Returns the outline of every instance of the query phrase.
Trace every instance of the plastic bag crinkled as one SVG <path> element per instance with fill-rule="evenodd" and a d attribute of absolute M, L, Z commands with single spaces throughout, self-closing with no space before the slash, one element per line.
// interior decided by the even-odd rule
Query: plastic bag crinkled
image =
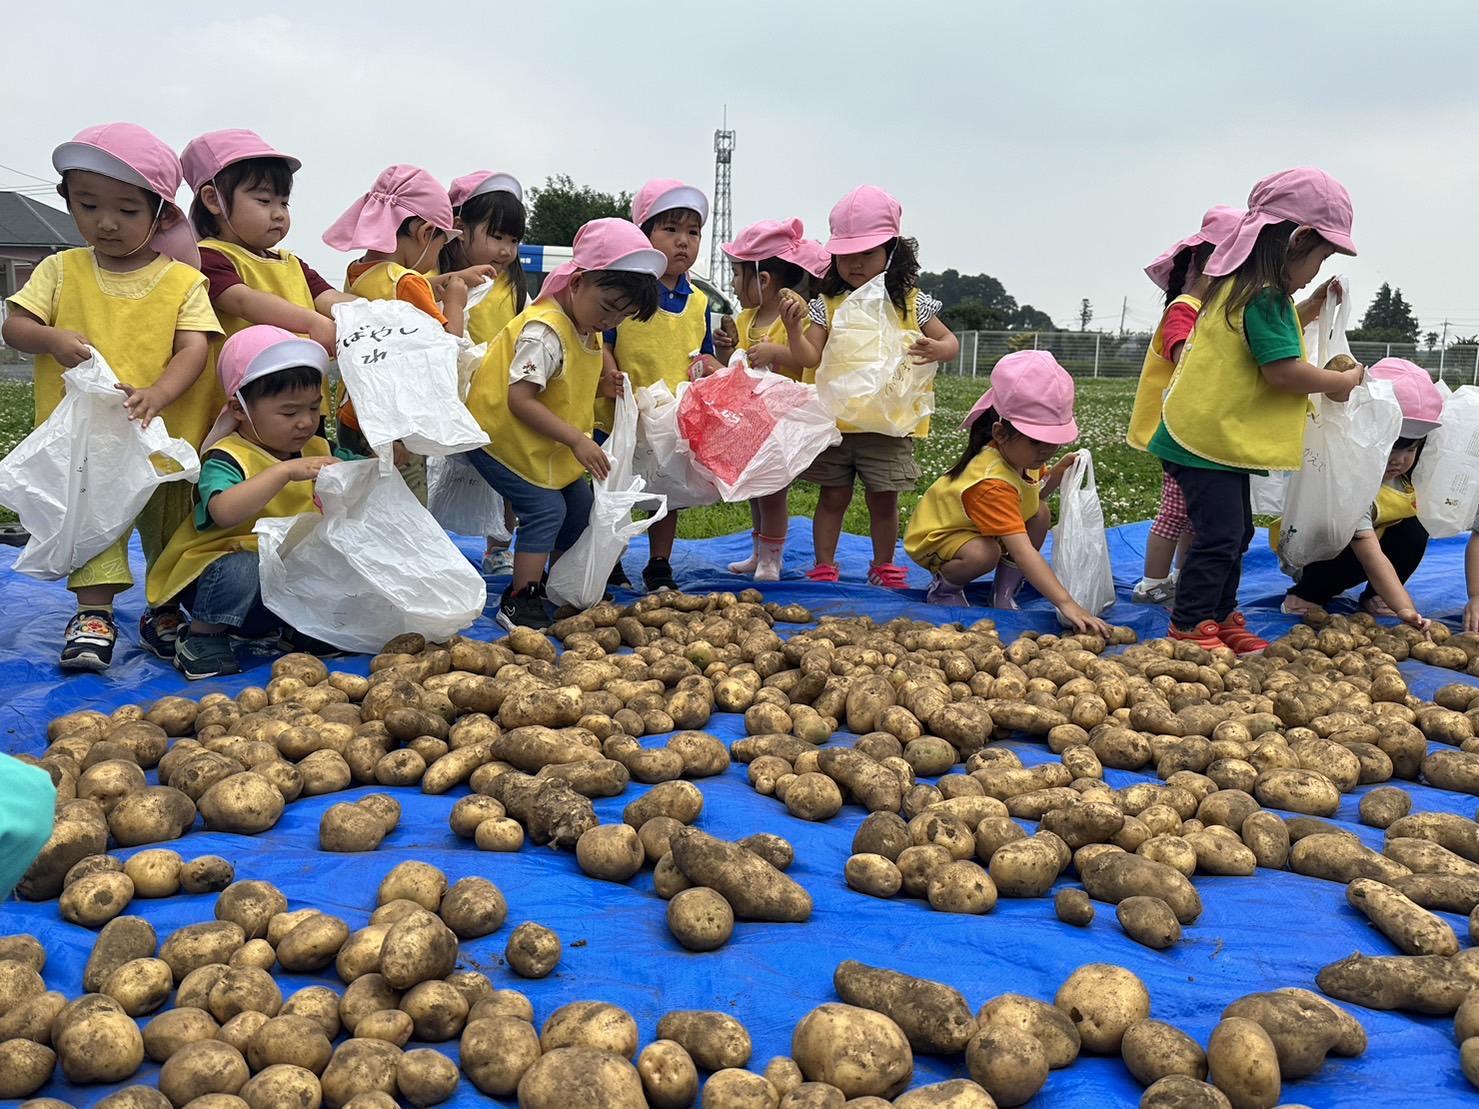
<path fill-rule="evenodd" d="M 687 387 L 678 402 L 678 428 L 697 464 L 710 474 L 724 501 L 736 502 L 786 489 L 824 449 L 842 441 L 833 416 L 822 403 L 815 388 L 778 374 L 750 369 L 743 352 L 737 352 L 728 367 Z"/>
<path fill-rule="evenodd" d="M 1366 380 L 1343 404 L 1320 396 L 1305 424 L 1303 465 L 1289 480 L 1280 527 L 1279 556 L 1286 565 L 1298 568 L 1335 557 L 1349 544 L 1359 523 L 1378 495 L 1391 450 L 1401 426 L 1401 412 L 1390 381 Z"/>
<path fill-rule="evenodd" d="M 385 470 L 392 468 L 393 443 L 398 440 L 414 455 L 439 456 L 459 453 L 488 444 L 489 440 L 463 402 L 459 366 L 459 343 L 430 316 L 402 301 L 358 299 L 333 305 L 338 341 L 338 363 L 361 430 Z"/>
<path fill-rule="evenodd" d="M 482 612 L 486 603 L 486 583 L 394 470 L 384 473 L 374 459 L 325 466 L 315 481 L 315 496 L 323 512 L 259 520 L 253 529 L 257 536 L 262 603 L 295 629 L 351 652 L 375 653 L 396 634 L 419 633 L 438 643 L 467 628 Z"/>
<path fill-rule="evenodd" d="M 93 351 L 90 358 L 62 374 L 66 393 L 52 414 L 0 462 L 0 502 L 15 511 L 31 537 L 13 567 L 17 572 L 44 580 L 56 580 L 79 568 L 127 533 L 155 490 L 167 481 L 198 481 L 200 463 L 195 449 L 185 440 L 170 437 L 161 418 L 154 418 L 146 428 L 129 418 L 117 378 L 100 353 Z"/>
<path fill-rule="evenodd" d="M 427 459 L 428 509 L 439 524 L 447 530 L 456 534 L 472 536 L 485 536 L 506 544 L 512 537 L 504 520 L 504 499 L 462 455 Z"/>
<path fill-rule="evenodd" d="M 934 410 L 933 382 L 937 363 L 916 364 L 908 354 L 909 347 L 921 337 L 919 332 L 904 330 L 898 311 L 888 297 L 883 273 L 854 290 L 835 310 L 815 380 L 821 401 L 839 422 L 845 422 L 854 430 L 902 437 L 910 435 Z"/>
<path fill-rule="evenodd" d="M 585 609 L 600 601 L 611 573 L 627 544 L 668 514 L 667 500 L 648 491 L 643 479 L 634 472 L 633 456 L 637 435 L 638 413 L 629 382 L 623 377 L 623 394 L 616 402 L 612 433 L 602 447 L 612 462 L 607 478 L 594 480 L 594 497 L 587 529 L 551 568 L 545 590 L 553 601 Z M 652 514 L 641 521 L 632 520 L 632 511 L 638 507 L 651 508 Z"/>
<path fill-rule="evenodd" d="M 1074 601 L 1096 616 L 1113 604 L 1115 599 L 1113 574 L 1108 549 L 1102 506 L 1098 497 L 1093 460 L 1090 450 L 1082 449 L 1077 452 L 1061 483 L 1059 519 L 1054 531 L 1052 566 L 1055 575 Z"/>
<path fill-rule="evenodd" d="M 722 498 L 712 474 L 698 463 L 678 428 L 678 415 L 681 401 L 692 384 L 688 382 L 679 383 L 676 396 L 665 382 L 660 381 L 651 386 L 638 388 L 634 394 L 638 413 L 638 433 L 633 462 L 635 472 L 643 478 L 650 493 L 665 497 L 669 510 L 713 504 Z"/>
<path fill-rule="evenodd" d="M 1449 537 L 1475 528 L 1479 505 L 1479 387 L 1465 385 L 1445 395 L 1441 426 L 1428 435 L 1419 461 L 1413 472 L 1413 482 L 1417 496 L 1419 520 L 1433 538 Z"/>

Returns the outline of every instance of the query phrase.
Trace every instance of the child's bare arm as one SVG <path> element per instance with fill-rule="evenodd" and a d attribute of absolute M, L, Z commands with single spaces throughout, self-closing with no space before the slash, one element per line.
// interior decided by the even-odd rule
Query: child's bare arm
<path fill-rule="evenodd" d="M 12 304 L 0 332 L 5 344 L 24 353 L 50 355 L 66 368 L 72 368 L 89 358 L 89 341 L 80 333 L 51 326 L 24 308 Z"/>
<path fill-rule="evenodd" d="M 1000 542 L 1029 582 L 1079 631 L 1092 631 L 1107 638 L 1110 634 L 1109 626 L 1080 606 L 1056 577 L 1051 567 L 1034 545 L 1026 531 L 1001 537 Z"/>
<path fill-rule="evenodd" d="M 911 346 L 909 353 L 918 362 L 946 362 L 956 357 L 959 352 L 959 340 L 938 317 L 932 317 L 922 326 L 923 337 Z"/>
<path fill-rule="evenodd" d="M 1356 534 L 1352 541 L 1352 548 L 1374 591 L 1404 622 L 1424 630 L 1430 623 L 1419 614 L 1411 597 L 1381 546 L 1378 536 L 1372 530 Z"/>

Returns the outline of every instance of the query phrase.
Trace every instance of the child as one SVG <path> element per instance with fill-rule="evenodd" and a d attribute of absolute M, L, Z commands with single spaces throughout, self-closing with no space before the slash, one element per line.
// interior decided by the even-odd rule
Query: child
<path fill-rule="evenodd" d="M 149 131 L 128 123 L 89 127 L 53 152 L 53 165 L 63 178 L 58 188 L 88 247 L 64 251 L 39 262 L 25 287 L 10 299 L 12 310 L 2 329 L 6 344 L 35 355 L 35 420 L 39 424 L 51 414 L 63 395 L 62 372 L 88 359 L 92 347 L 102 354 L 120 379 L 126 409 L 144 424 L 161 415 L 170 434 L 199 446 L 215 415 L 213 384 L 201 378 L 210 337 L 221 330 L 210 305 L 192 230 L 173 198 L 181 183 L 181 165 L 173 152 Z M 112 599 L 132 584 L 125 536 L 69 576 L 68 587 L 77 595 L 78 611 L 67 624 L 60 659 L 62 668 L 104 670 L 110 665 L 117 634 Z M 147 566 L 152 566 L 179 522 L 189 513 L 190 484 L 173 481 L 158 488 L 136 521 Z M 146 610 L 138 628 L 141 645 L 162 657 L 172 657 L 182 617 L 174 606 Z"/>
<path fill-rule="evenodd" d="M 1250 632 L 1236 607 L 1242 557 L 1254 533 L 1248 475 L 1267 470 L 1295 470 L 1301 466 L 1308 394 L 1321 393 L 1342 402 L 1360 381 L 1364 370 L 1330 371 L 1306 362 L 1301 326 L 1290 295 L 1309 284 L 1331 253 L 1353 254 L 1351 202 L 1343 186 L 1318 169 L 1300 168 L 1268 176 L 1253 187 L 1246 216 L 1210 256 L 1204 271 L 1215 280 L 1166 393 L 1160 422 L 1147 447 L 1181 488 L 1195 535 L 1177 584 L 1169 636 L 1212 649 L 1226 645 L 1240 655 L 1263 650 L 1268 644 Z"/>
<path fill-rule="evenodd" d="M 1399 437 L 1392 448 L 1380 492 L 1359 524 L 1348 547 L 1334 558 L 1305 566 L 1295 575 L 1296 582 L 1284 599 L 1281 611 L 1291 615 L 1304 615 L 1361 582 L 1368 582 L 1359 604 L 1372 615 L 1393 616 L 1423 630 L 1430 623 L 1419 614 L 1404 584 L 1422 561 L 1429 535 L 1417 516 L 1417 498 L 1409 476 L 1421 452 L 1423 441 L 1441 422 L 1444 399 L 1426 370 L 1402 358 L 1383 358 L 1368 369 L 1367 378 L 1392 382 L 1403 416 Z"/>
<path fill-rule="evenodd" d="M 189 142 L 180 155 L 186 181 L 195 195 L 189 216 L 200 239 L 201 268 L 210 281 L 210 297 L 227 338 L 252 324 L 268 324 L 304 335 L 320 343 L 332 358 L 336 349 L 336 330 L 331 314 L 332 305 L 355 298 L 337 290 L 307 264 L 280 246 L 291 227 L 289 200 L 300 160 L 279 152 L 250 130 L 232 129 L 206 133 Z M 206 373 L 213 382 L 221 344 L 213 341 Z M 325 374 L 322 414 L 330 412 L 329 380 Z"/>
<path fill-rule="evenodd" d="M 735 240 L 721 247 L 734 263 L 734 289 L 742 308 L 737 321 L 727 321 L 722 335 L 726 341 L 720 352 L 731 354 L 736 347 L 745 348 L 750 365 L 756 369 L 770 369 L 798 381 L 806 368 L 792 353 L 781 308 L 784 299 L 804 303 L 809 274 L 805 264 L 817 265 L 816 255 L 807 251 L 802 238 L 802 223 L 799 219 L 761 221 L 742 230 Z M 754 547 L 750 559 L 730 564 L 730 573 L 752 574 L 757 581 L 779 581 L 788 520 L 788 488 L 750 501 Z M 803 317 L 798 324 L 804 331 L 807 324 Z"/>
<path fill-rule="evenodd" d="M 462 238 L 449 242 L 441 253 L 441 271 L 453 272 L 471 265 L 489 265 L 499 274 L 493 287 L 480 303 L 466 313 L 467 337 L 475 344 L 489 343 L 526 305 L 527 295 L 518 249 L 527 227 L 520 183 L 508 173 L 480 170 L 453 180 L 449 195 L 456 227 L 463 232 Z M 486 536 L 481 572 L 490 577 L 509 575 L 512 569 L 512 553 L 508 541 Z M 504 502 L 504 530 L 511 535 L 516 523 L 511 507 Z"/>
<path fill-rule="evenodd" d="M 959 342 L 938 317 L 941 304 L 915 287 L 919 272 L 916 240 L 900 236 L 901 205 L 880 188 L 864 185 L 845 196 L 830 212 L 831 237 L 825 248 L 831 257 L 819 294 L 809 305 L 810 328 L 789 330 L 792 349 L 803 366 L 816 367 L 820 362 L 835 311 L 851 292 L 882 273 L 890 300 L 899 312 L 904 328 L 924 333 L 908 353 L 919 362 L 946 362 L 958 353 Z M 919 474 L 913 451 L 913 438 L 928 436 L 927 418 L 907 438 L 859 431 L 841 422 L 842 443 L 824 450 L 802 477 L 822 487 L 813 520 L 814 566 L 807 576 L 815 582 L 837 582 L 836 549 L 855 480 L 862 479 L 869 516 L 873 553 L 867 581 L 889 588 L 903 588 L 908 571 L 893 563 L 899 528 L 898 493 L 914 490 Z M 808 370 L 805 379 L 813 382 L 816 371 Z"/>
<path fill-rule="evenodd" d="M 574 239 L 571 261 L 548 274 L 539 296 L 496 337 L 473 380 L 466 404 L 491 439 L 490 445 L 465 456 L 514 509 L 518 522 L 512 579 L 501 599 L 496 620 L 505 627 L 545 628 L 549 623 L 541 581 L 546 568 L 576 541 L 589 522 L 593 496 L 585 474 L 605 478 L 610 460 L 592 438 L 597 390 L 603 383 L 603 333 L 628 317 L 650 319 L 658 307 L 658 279 L 669 263 L 635 226 L 624 220 L 608 218 L 587 222 Z"/>
<path fill-rule="evenodd" d="M 654 179 L 643 185 L 632 202 L 632 220 L 667 260 L 660 282 L 658 311 L 648 319 L 637 315 L 606 335 L 609 351 L 608 372 L 623 372 L 630 380 L 633 390 L 665 381 L 675 394 L 680 383 L 688 381 L 694 352 L 699 351 L 705 374 L 721 367 L 715 357 L 706 295 L 692 287 L 686 275 L 698 258 L 703 229 L 709 214 L 708 200 L 700 189 L 672 179 Z M 670 508 L 667 516 L 648 529 L 649 561 L 642 575 L 649 592 L 677 589 L 670 562 L 680 512 Z M 603 404 L 598 413 L 598 426 L 609 427 L 610 407 Z M 627 584 L 619 563 L 612 577 L 612 584 Z"/>
<path fill-rule="evenodd" d="M 1108 625 L 1083 608 L 1067 592 L 1039 551 L 1052 523 L 1047 498 L 1056 491 L 1075 455 L 1067 455 L 1049 471 L 1046 464 L 1058 448 L 1077 439 L 1072 378 L 1047 351 L 1021 351 L 1002 357 L 992 372 L 990 389 L 975 404 L 962 426 L 971 429 L 965 451 L 954 467 L 929 487 L 913 511 L 904 541 L 907 555 L 934 575 L 925 600 L 933 604 L 967 605 L 964 586 L 994 570 L 993 607 L 1016 609 L 1015 595 L 1024 577 L 1078 630 L 1109 635 Z"/>
<path fill-rule="evenodd" d="M 322 345 L 272 325 L 250 325 L 224 341 L 217 367 L 221 386 L 229 399 L 203 449 L 198 499 L 191 517 L 182 522 L 148 576 L 146 587 L 151 604 L 183 601 L 192 619 L 176 643 L 175 666 L 190 681 L 240 672 L 228 635 L 261 636 L 282 625 L 261 603 L 255 521 L 265 518 L 293 516 L 314 511 L 313 482 L 321 468 L 334 463 L 327 441 L 318 434 L 323 380 L 329 361 Z M 300 637 L 294 648 L 321 650 L 324 646 Z"/>
<path fill-rule="evenodd" d="M 478 266 L 429 279 L 421 272 L 434 266 L 443 245 L 462 234 L 456 229 L 447 192 L 426 170 L 399 163 L 382 171 L 368 193 L 352 204 L 321 237 L 328 246 L 346 252 L 363 250 L 363 256 L 348 266 L 346 292 L 358 297 L 406 301 L 434 318 L 452 335 L 462 336 L 465 328 L 464 311 L 468 289 L 493 273 L 491 266 Z M 425 458 L 409 454 L 397 443 L 395 460 L 412 491 L 424 505 L 427 499 Z M 344 396 L 339 408 L 340 442 L 358 454 L 369 454 L 348 396 Z"/>
<path fill-rule="evenodd" d="M 1145 268 L 1146 275 L 1166 294 L 1165 310 L 1147 350 L 1130 419 L 1127 442 L 1137 450 L 1145 450 L 1159 422 L 1162 397 L 1212 281 L 1201 270 L 1214 249 L 1238 224 L 1244 210 L 1218 205 L 1205 212 L 1199 231 L 1176 243 Z M 1169 474 L 1163 474 L 1161 502 L 1146 543 L 1144 575 L 1131 594 L 1132 603 L 1169 605 L 1174 595 L 1173 555 L 1183 560 L 1192 536 L 1180 488 Z"/>

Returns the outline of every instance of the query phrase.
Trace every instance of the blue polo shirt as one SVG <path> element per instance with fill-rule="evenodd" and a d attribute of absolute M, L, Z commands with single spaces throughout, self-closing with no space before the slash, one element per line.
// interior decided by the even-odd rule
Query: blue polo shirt
<path fill-rule="evenodd" d="M 659 310 L 674 314 L 681 314 L 685 309 L 693 288 L 686 275 L 682 274 L 678 279 L 674 288 L 670 289 L 659 279 Z M 711 323 L 707 313 L 705 313 L 705 335 L 699 352 L 713 356 L 714 352 Z M 617 329 L 611 329 L 604 333 L 605 344 L 614 351 L 617 341 Z"/>

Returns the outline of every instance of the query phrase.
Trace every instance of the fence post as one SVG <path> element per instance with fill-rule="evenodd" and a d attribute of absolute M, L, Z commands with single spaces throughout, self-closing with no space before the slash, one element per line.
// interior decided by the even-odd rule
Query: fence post
<path fill-rule="evenodd" d="M 1095 339 L 1095 348 L 1093 377 L 1097 379 L 1099 376 L 1099 367 L 1100 351 L 1101 333 L 1096 332 Z"/>
<path fill-rule="evenodd" d="M 1035 331 L 1033 334 L 1033 349 L 1036 350 L 1038 349 L 1039 337 L 1039 333 Z"/>
<path fill-rule="evenodd" d="M 1473 384 L 1479 385 L 1479 345 L 1476 345 L 1475 358 L 1475 367 L 1473 380 Z"/>
<path fill-rule="evenodd" d="M 972 375 L 974 379 L 978 375 L 979 363 L 979 331 L 972 332 Z"/>

